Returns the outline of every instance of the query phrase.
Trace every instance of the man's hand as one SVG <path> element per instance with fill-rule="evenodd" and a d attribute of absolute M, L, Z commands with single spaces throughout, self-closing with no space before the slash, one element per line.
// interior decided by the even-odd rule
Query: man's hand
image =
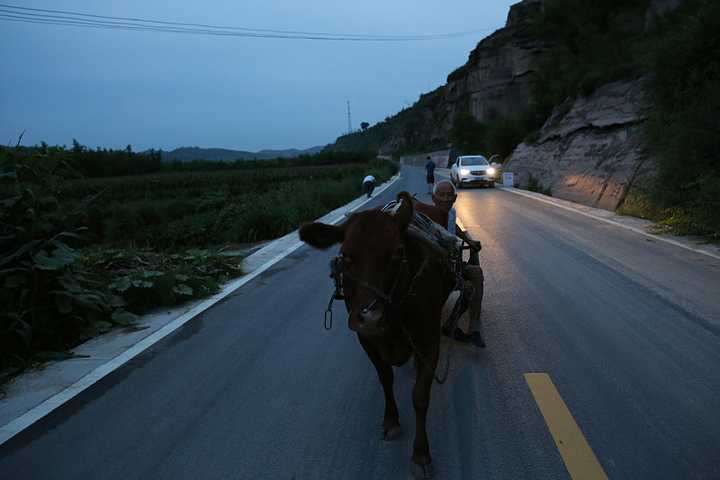
<path fill-rule="evenodd" d="M 472 250 L 480 251 L 482 248 L 481 242 L 476 240 L 472 240 L 468 238 L 466 240 Z"/>
<path fill-rule="evenodd" d="M 468 245 L 472 249 L 479 252 L 482 248 L 481 242 L 472 239 L 467 232 L 463 230 L 458 226 L 456 225 L 457 236 L 464 240 Z"/>

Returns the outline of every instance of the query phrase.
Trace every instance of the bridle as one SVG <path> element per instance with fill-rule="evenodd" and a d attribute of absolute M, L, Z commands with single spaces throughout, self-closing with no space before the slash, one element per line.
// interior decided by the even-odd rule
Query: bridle
<path fill-rule="evenodd" d="M 326 309 L 324 326 L 326 330 L 332 329 L 332 304 L 334 300 L 341 300 L 345 299 L 344 285 L 345 279 L 349 279 L 359 287 L 372 292 L 375 298 L 361 310 L 366 314 L 380 302 L 384 303 L 391 311 L 399 309 L 410 296 L 414 295 L 414 288 L 415 284 L 429 264 L 428 257 L 424 256 L 421 265 L 410 281 L 407 289 L 404 294 L 398 296 L 398 287 L 403 277 L 410 273 L 405 244 L 400 247 L 399 257 L 392 263 L 399 263 L 399 266 L 394 273 L 394 277 L 390 288 L 386 291 L 347 271 L 343 255 L 340 254 L 330 260 L 330 276 L 333 280 L 335 288 Z"/>
<path fill-rule="evenodd" d="M 396 293 L 403 271 L 409 272 L 409 268 L 404 243 L 401 248 L 400 267 L 396 273 L 391 286 L 388 292 L 368 282 L 349 273 L 345 267 L 345 262 L 342 254 L 333 257 L 330 262 L 330 276 L 333 280 L 335 286 L 324 315 L 324 328 L 329 331 L 332 327 L 333 318 L 332 305 L 335 300 L 345 300 L 344 285 L 345 278 L 351 279 L 361 287 L 372 292 L 376 298 L 363 308 L 363 314 L 372 309 L 380 300 L 389 306 L 391 311 L 399 309 L 408 298 L 414 295 L 415 284 L 425 271 L 430 262 L 428 256 L 424 255 L 420 266 L 413 276 L 404 295 L 398 299 Z M 428 361 L 417 346 L 405 325 L 400 321 L 398 326 L 407 340 L 419 363 L 432 370 Z M 447 350 L 444 372 L 440 377 L 433 371 L 433 380 L 440 384 L 444 384 L 448 377 L 450 365 L 450 356 L 452 345 Z"/>

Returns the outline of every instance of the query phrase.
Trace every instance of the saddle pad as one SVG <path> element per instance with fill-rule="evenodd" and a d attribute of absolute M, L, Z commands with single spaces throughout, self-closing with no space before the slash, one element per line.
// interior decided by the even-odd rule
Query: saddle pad
<path fill-rule="evenodd" d="M 420 212 L 414 211 L 413 218 L 408 228 L 412 236 L 450 253 L 459 250 L 462 245 L 462 240 L 458 237 L 450 233 L 445 229 Z M 393 214 L 398 206 L 398 201 L 391 201 L 382 208 L 381 211 Z"/>

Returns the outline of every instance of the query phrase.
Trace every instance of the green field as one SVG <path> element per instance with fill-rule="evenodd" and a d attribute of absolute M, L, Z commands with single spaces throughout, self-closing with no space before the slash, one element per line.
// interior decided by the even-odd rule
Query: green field
<path fill-rule="evenodd" d="M 87 208 L 87 223 L 90 237 L 96 242 L 163 249 L 190 246 L 206 246 L 231 243 L 247 243 L 277 237 L 295 229 L 301 222 L 312 220 L 358 196 L 360 181 L 368 172 L 383 180 L 391 175 L 389 167 L 380 163 L 217 171 L 208 172 L 166 173 L 148 175 L 69 181 L 63 192 L 63 202 L 72 209 L 90 195 L 100 192 L 99 201 Z"/>
<path fill-rule="evenodd" d="M 76 168 L 84 153 L 55 148 L 0 149 L 0 283 L 0 378 L 17 373 L 38 359 L 52 358 L 82 341 L 111 328 L 131 324 L 139 313 L 216 293 L 223 282 L 241 273 L 242 245 L 279 237 L 359 196 L 361 179 L 370 172 L 382 182 L 397 171 L 392 163 L 364 158 L 334 158 L 326 154 L 301 159 L 221 165 L 196 162 L 192 165 L 161 166 L 153 173 L 86 178 Z M 112 152 L 106 159 L 121 158 L 123 163 L 132 166 L 133 159 L 146 160 L 137 154 Z M 92 152 L 102 160 L 102 153 Z"/>

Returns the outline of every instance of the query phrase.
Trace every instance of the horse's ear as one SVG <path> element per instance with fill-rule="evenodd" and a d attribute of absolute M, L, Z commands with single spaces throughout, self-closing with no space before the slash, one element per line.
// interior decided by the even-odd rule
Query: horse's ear
<path fill-rule="evenodd" d="M 404 233 L 413 217 L 413 200 L 408 192 L 402 191 L 397 195 L 398 206 L 395 211 L 395 218 L 399 228 Z"/>
<path fill-rule="evenodd" d="M 302 225 L 299 230 L 299 234 L 300 240 L 315 248 L 324 250 L 335 244 L 343 241 L 344 237 L 344 228 L 337 226 L 315 222 Z"/>

